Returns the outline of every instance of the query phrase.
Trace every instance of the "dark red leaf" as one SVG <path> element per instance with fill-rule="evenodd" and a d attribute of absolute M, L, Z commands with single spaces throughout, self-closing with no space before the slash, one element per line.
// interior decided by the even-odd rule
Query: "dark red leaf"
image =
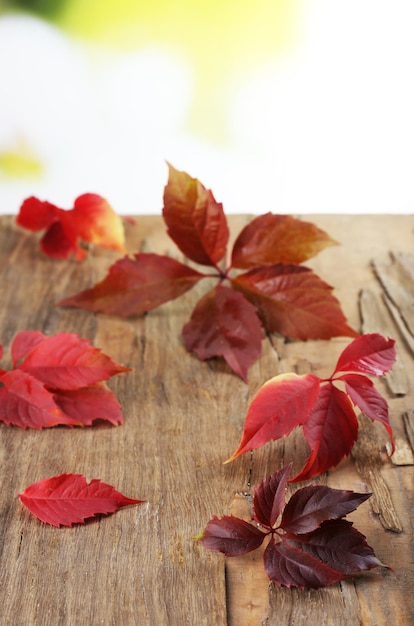
<path fill-rule="evenodd" d="M 65 228 L 65 224 L 68 220 L 64 219 L 62 215 L 61 221 L 55 221 L 47 230 L 41 240 L 41 248 L 43 253 L 47 256 L 57 259 L 67 259 L 73 255 L 78 262 L 86 256 L 86 251 L 78 244 L 76 234 L 72 232 L 70 228 Z"/>
<path fill-rule="evenodd" d="M 40 520 L 57 527 L 62 526 L 71 526 L 76 523 L 84 523 L 86 519 L 101 514 L 113 513 L 122 507 L 143 502 L 144 501 L 127 498 L 110 485 L 102 482 L 98 479 L 93 479 L 88 483 L 83 475 L 66 473 L 45 479 L 28 486 L 19 497 L 23 504 Z"/>
<path fill-rule="evenodd" d="M 155 254 L 137 253 L 133 259 L 126 257 L 118 261 L 110 267 L 108 275 L 93 287 L 59 302 L 58 306 L 71 306 L 98 312 L 119 315 L 123 317 L 139 315 L 151 310 L 166 302 L 176 298 L 192 288 L 204 275 L 169 257 Z"/>
<path fill-rule="evenodd" d="M 319 391 L 319 378 L 311 374 L 301 375 L 290 373 L 276 376 L 268 381 L 262 386 L 254 397 L 249 407 L 245 420 L 242 437 L 238 448 L 228 461 L 232 461 L 241 454 L 261 446 L 271 440 L 276 440 L 290 433 L 295 427 L 305 423 L 317 400 Z"/>
<path fill-rule="evenodd" d="M 288 533 L 301 534 L 313 531 L 320 526 L 323 521 L 342 518 L 354 510 L 362 503 L 369 498 L 371 494 L 366 494 L 356 493 L 352 491 L 333 489 L 327 486 L 321 485 L 303 487 L 294 493 L 285 507 L 283 513 L 280 527 Z"/>
<path fill-rule="evenodd" d="M 391 369 L 396 359 L 395 344 L 395 340 L 388 338 L 376 333 L 360 335 L 344 349 L 339 358 L 335 368 L 334 373 L 342 371 L 355 371 L 378 376 L 382 376 Z"/>
<path fill-rule="evenodd" d="M 62 391 L 52 390 L 54 399 L 58 407 L 77 424 L 85 426 L 91 426 L 95 420 L 103 420 L 115 425 L 121 424 L 124 422 L 121 407 L 113 392 L 103 383 L 98 383 L 81 389 Z"/>
<path fill-rule="evenodd" d="M 346 391 L 354 404 L 368 417 L 373 421 L 379 421 L 384 425 L 388 432 L 393 445 L 393 434 L 389 419 L 388 408 L 387 402 L 375 388 L 372 381 L 365 376 L 358 374 L 343 374 L 339 379 L 345 381 Z"/>
<path fill-rule="evenodd" d="M 20 427 L 24 429 L 28 428 L 39 429 L 55 426 L 60 424 L 71 425 L 77 425 L 77 422 L 65 414 L 56 403 L 51 392 L 46 389 L 42 383 L 32 376 L 18 369 L 2 374 L 0 378 L 0 420 L 6 424 Z"/>
<path fill-rule="evenodd" d="M 265 538 L 265 534 L 255 526 L 239 518 L 232 516 L 224 516 L 221 518 L 214 516 L 208 523 L 203 533 L 199 538 L 203 545 L 213 551 L 224 553 L 227 556 L 240 556 L 249 552 L 259 547 Z"/>
<path fill-rule="evenodd" d="M 346 575 L 331 568 L 331 567 L 309 553 L 303 551 L 286 542 L 282 542 L 276 543 L 272 540 L 268 545 L 264 553 L 264 561 L 265 569 L 270 580 L 274 582 L 280 586 L 304 588 L 317 588 L 329 586 L 343 579 Z"/>
<path fill-rule="evenodd" d="M 163 217 L 167 226 L 169 235 L 183 253 L 190 259 L 202 265 L 214 266 L 224 257 L 229 237 L 229 232 L 226 218 L 221 204 L 216 202 L 211 191 L 206 189 L 197 179 L 190 177 L 187 173 L 179 171 L 169 165 L 169 179 L 164 191 L 164 198 Z"/>
<path fill-rule="evenodd" d="M 46 336 L 29 351 L 19 367 L 23 371 L 35 377 L 50 388 L 64 390 L 77 389 L 106 380 L 117 374 L 131 370 L 118 364 L 113 361 L 99 349 L 91 346 L 89 340 L 81 339 L 74 333 L 59 333 L 51 336 Z"/>
<path fill-rule="evenodd" d="M 288 539 L 286 543 L 322 561 L 335 570 L 347 575 L 368 570 L 383 565 L 375 555 L 373 549 L 367 544 L 365 536 L 353 527 L 353 523 L 342 519 L 325 521 L 319 528 L 308 534 L 303 535 L 295 540 Z"/>
<path fill-rule="evenodd" d="M 262 481 L 258 487 L 254 489 L 253 505 L 255 518 L 263 527 L 272 528 L 275 524 L 285 506 L 285 498 L 288 475 L 291 469 L 291 463 Z"/>
<path fill-rule="evenodd" d="M 294 265 L 277 264 L 255 268 L 232 279 L 232 285 L 243 293 L 248 300 L 256 307 L 263 324 L 268 331 L 280 333 L 285 336 L 302 340 L 311 339 L 328 339 L 335 336 L 357 336 L 356 332 L 348 326 L 337 299 L 332 295 L 332 288 L 309 269 Z"/>
<path fill-rule="evenodd" d="M 254 219 L 241 231 L 234 244 L 231 263 L 232 267 L 246 269 L 266 264 L 287 263 L 299 264 L 312 257 L 325 248 L 337 244 L 326 233 L 311 223 L 286 215 L 275 215 L 271 213 L 267 213 Z"/>
<path fill-rule="evenodd" d="M 340 462 L 342 458 L 348 455 L 357 438 L 358 430 L 358 423 L 351 403 L 347 395 L 331 383 L 321 386 L 319 396 L 312 412 L 303 426 L 303 431 L 312 451 L 300 473 L 292 481 L 299 481 L 306 480 L 335 466 Z"/>
<path fill-rule="evenodd" d="M 246 381 L 249 367 L 259 356 L 261 351 L 262 329 L 254 308 L 242 295 L 227 287 L 218 285 L 205 295 L 198 303 L 194 310 L 190 320 L 183 328 L 183 338 L 187 350 L 195 352 L 198 358 L 202 360 L 217 356 L 222 356 L 233 371 Z"/>

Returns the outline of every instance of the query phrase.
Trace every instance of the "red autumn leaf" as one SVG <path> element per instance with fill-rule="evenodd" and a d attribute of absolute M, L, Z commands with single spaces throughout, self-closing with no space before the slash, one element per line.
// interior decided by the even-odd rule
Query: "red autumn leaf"
<path fill-rule="evenodd" d="M 272 539 L 269 543 L 264 553 L 264 566 L 269 579 L 280 586 L 290 587 L 297 587 L 302 589 L 326 587 L 335 584 L 344 578 L 344 575 L 310 554 L 299 549 L 287 542 L 276 542 Z"/>
<path fill-rule="evenodd" d="M 22 331 L 16 335 L 12 343 L 11 352 L 14 369 L 7 372 L 0 369 L 0 420 L 6 424 L 27 428 L 43 428 L 57 425 L 82 426 L 91 425 L 94 420 L 101 419 L 117 424 L 124 422 L 120 406 L 114 395 L 106 386 L 104 381 L 117 374 L 127 372 L 131 369 L 117 364 L 99 349 L 92 346 L 88 340 L 80 339 L 76 334 L 63 333 L 47 336 L 38 331 Z"/>
<path fill-rule="evenodd" d="M 254 516 L 258 523 L 264 527 L 271 528 L 274 526 L 285 506 L 285 497 L 288 478 L 291 468 L 291 463 L 268 478 L 262 481 L 258 487 L 254 491 L 253 503 L 255 512 Z"/>
<path fill-rule="evenodd" d="M 183 328 L 183 336 L 186 349 L 190 352 L 194 351 L 200 360 L 204 360 L 221 355 L 233 371 L 246 381 L 248 369 L 253 362 L 257 359 L 261 352 L 262 330 L 254 308 L 242 295 L 227 287 L 219 285 L 205 295 L 201 299 L 194 310 L 190 320 Z"/>
<path fill-rule="evenodd" d="M 342 519 L 349 513 L 353 511 L 372 495 L 336 489 L 321 485 L 313 485 L 297 490 L 285 505 L 285 492 L 290 466 L 286 466 L 262 481 L 254 491 L 253 506 L 253 521 L 249 522 L 233 516 L 213 517 L 198 538 L 206 548 L 223 553 L 227 556 L 239 556 L 260 547 L 265 539 L 270 539 L 263 555 L 265 570 L 270 580 L 281 586 L 305 588 L 326 587 L 342 580 L 348 575 L 383 565 L 376 556 L 363 535 L 353 527 L 352 523 Z"/>
<path fill-rule="evenodd" d="M 283 515 L 279 527 L 289 534 L 304 534 L 312 532 L 316 529 L 326 520 L 336 520 L 341 518 L 352 512 L 361 504 L 369 498 L 371 494 L 365 493 L 356 493 L 352 491 L 333 489 L 324 485 L 311 485 L 300 489 L 294 493 L 284 508 Z"/>
<path fill-rule="evenodd" d="M 382 376 L 390 370 L 396 360 L 395 343 L 394 339 L 386 338 L 381 335 L 376 333 L 362 335 L 351 343 L 341 354 L 336 365 L 334 372 L 349 371 L 360 372 L 376 376 Z"/>
<path fill-rule="evenodd" d="M 386 428 L 394 446 L 392 430 L 389 420 L 387 402 L 374 387 L 372 381 L 365 376 L 349 372 L 339 375 L 336 368 L 331 377 L 323 380 L 313 374 L 299 375 L 291 373 L 279 375 L 265 382 L 253 398 L 246 414 L 242 437 L 239 445 L 229 461 L 246 452 L 287 435 L 297 426 L 302 426 L 303 433 L 311 449 L 310 455 L 301 471 L 292 481 L 306 480 L 335 466 L 349 453 L 358 436 L 358 424 L 353 405 L 357 406 L 372 420 L 380 421 Z M 357 338 L 344 349 L 345 358 L 339 356 L 338 363 L 353 364 L 358 372 L 362 368 L 383 372 L 390 369 L 396 357 L 392 341 L 377 334 L 368 334 Z M 345 392 L 338 388 L 335 383 L 339 381 L 345 383 Z M 375 355 L 372 346 L 377 346 L 380 356 Z M 354 355 L 355 359 L 349 360 L 349 355 Z M 371 364 L 382 362 L 381 366 Z"/>
<path fill-rule="evenodd" d="M 17 224 L 32 231 L 46 230 L 41 241 L 41 250 L 48 256 L 59 259 L 66 259 L 73 255 L 77 261 L 83 259 L 86 253 L 80 244 L 80 240 L 106 248 L 124 251 L 124 232 L 121 218 L 116 214 L 106 200 L 97 194 L 84 194 L 75 199 L 74 208 L 70 210 L 64 210 L 46 201 L 42 201 L 33 196 L 26 199 L 22 204 L 16 220 Z"/>
<path fill-rule="evenodd" d="M 259 447 L 271 440 L 275 440 L 287 435 L 296 427 L 305 422 L 317 399 L 319 390 L 319 379 L 312 374 L 300 375 L 291 373 L 277 376 L 266 382 L 257 392 L 249 406 L 240 443 L 237 449 L 227 462 L 232 461 L 240 455 L 248 451 Z"/>
<path fill-rule="evenodd" d="M 212 193 L 197 180 L 169 165 L 169 179 L 164 191 L 163 216 L 169 235 L 184 255 L 194 262 L 209 267 L 209 271 L 197 272 L 178 262 L 161 255 L 137 254 L 134 260 L 126 258 L 112 265 L 106 277 L 92 288 L 61 300 L 58 305 L 69 306 L 126 317 L 145 313 L 183 294 L 202 278 L 217 279 L 218 288 L 205 295 L 196 306 L 190 320 L 183 328 L 185 346 L 202 360 L 215 356 L 222 356 L 234 372 L 246 382 L 248 369 L 260 353 L 259 324 L 268 332 L 278 332 L 286 336 L 299 339 L 330 338 L 334 336 L 357 336 L 356 332 L 348 326 L 337 299 L 332 294 L 332 288 L 308 269 L 294 264 L 311 257 L 324 248 L 335 243 L 326 233 L 311 224 L 292 217 L 267 214 L 255 219 L 243 229 L 234 246 L 232 255 L 228 252 L 229 231 L 222 205 L 216 202 Z M 223 281 L 229 281 L 231 289 L 241 294 L 244 299 L 223 290 Z M 238 269 L 252 268 L 248 272 L 231 276 Z M 247 307 L 247 300 L 255 308 Z M 230 255 L 231 263 L 225 266 Z"/>
<path fill-rule="evenodd" d="M 224 257 L 229 237 L 229 232 L 226 218 L 221 204 L 216 202 L 211 191 L 206 189 L 197 179 L 190 177 L 187 173 L 178 171 L 169 164 L 169 179 L 164 191 L 164 198 L 163 217 L 168 229 L 168 234 L 186 256 L 193 261 L 202 265 L 215 266 Z"/>
<path fill-rule="evenodd" d="M 342 519 L 326 520 L 316 529 L 310 533 L 297 536 L 295 540 L 288 539 L 286 543 L 321 560 L 332 568 L 346 575 L 368 570 L 383 565 L 375 555 L 371 547 L 367 544 L 365 536 L 353 527 L 352 522 Z"/>
<path fill-rule="evenodd" d="M 262 265 L 282 263 L 289 264 L 299 264 L 314 256 L 328 246 L 336 245 L 335 241 L 330 238 L 326 233 L 311 223 L 286 215 L 275 215 L 271 213 L 267 213 L 254 219 L 241 231 L 234 244 L 232 254 L 232 267 L 243 269 L 247 269 Z"/>
<path fill-rule="evenodd" d="M 88 483 L 82 474 L 64 474 L 41 480 L 27 487 L 19 497 L 24 506 L 40 520 L 55 527 L 66 526 L 70 527 L 76 523 L 84 523 L 86 519 L 93 517 L 99 514 L 107 514 L 112 513 L 125 506 L 141 503 L 144 501 L 125 497 L 112 486 L 103 482 L 99 479 L 93 479 Z"/>
<path fill-rule="evenodd" d="M 46 336 L 33 347 L 19 365 L 19 369 L 32 375 L 45 384 L 49 388 L 64 390 L 77 389 L 106 380 L 119 373 L 130 371 L 130 369 L 117 364 L 113 361 L 99 349 L 92 346 L 88 340 L 81 339 L 74 333 L 59 333 L 55 335 Z"/>
<path fill-rule="evenodd" d="M 200 538 L 201 543 L 212 551 L 221 552 L 228 556 L 240 556 L 260 547 L 266 535 L 260 530 L 251 524 L 239 518 L 232 516 L 224 516 L 218 519 L 215 515 L 208 523 Z"/>
<path fill-rule="evenodd" d="M 137 253 L 133 259 L 125 257 L 112 265 L 107 276 L 93 287 L 59 302 L 59 306 L 72 306 L 89 310 L 125 317 L 142 314 L 155 308 L 166 302 L 176 298 L 192 288 L 204 276 L 195 270 L 169 257 L 153 254 Z"/>
<path fill-rule="evenodd" d="M 332 295 L 332 288 L 309 269 L 303 266 L 279 264 L 255 268 L 232 279 L 232 285 L 243 293 L 246 298 L 257 308 L 259 316 L 265 328 L 271 332 L 277 332 L 285 336 L 301 340 L 312 339 L 326 339 L 336 336 L 357 336 L 356 332 L 348 326 L 337 299 Z"/>
<path fill-rule="evenodd" d="M 20 427 L 24 429 L 29 428 L 40 429 L 63 424 L 71 426 L 77 424 L 72 418 L 64 414 L 55 401 L 52 393 L 45 388 L 44 384 L 32 376 L 20 370 L 13 370 L 0 375 L 0 420 L 6 424 Z"/>
<path fill-rule="evenodd" d="M 72 390 L 57 390 L 53 391 L 53 396 L 57 406 L 77 424 L 85 426 L 91 426 L 95 420 L 104 420 L 114 425 L 123 424 L 123 417 L 121 407 L 113 392 L 102 382 L 84 388 Z"/>

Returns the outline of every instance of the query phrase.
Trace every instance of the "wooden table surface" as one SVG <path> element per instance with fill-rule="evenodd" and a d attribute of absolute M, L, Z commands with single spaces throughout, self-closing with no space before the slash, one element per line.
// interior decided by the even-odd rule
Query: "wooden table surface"
<path fill-rule="evenodd" d="M 68 330 L 87 338 L 117 361 L 134 369 L 109 383 L 124 408 L 125 424 L 117 427 L 102 425 L 81 429 L 60 427 L 39 431 L 0 426 L 1 489 L 0 508 L 0 623 L 5 626 L 189 625 L 194 626 L 334 625 L 407 626 L 414 623 L 414 541 L 413 534 L 414 466 L 412 446 L 414 442 L 414 284 L 413 257 L 414 216 L 336 216 L 306 216 L 342 244 L 325 250 L 307 264 L 333 286 L 350 324 L 357 329 L 382 332 L 397 339 L 398 362 L 393 378 L 375 384 L 388 401 L 398 450 L 391 461 L 386 453 L 387 436 L 384 428 L 361 417 L 360 437 L 351 457 L 313 481 L 339 488 L 374 492 L 374 496 L 349 517 L 363 533 L 379 558 L 396 571 L 378 568 L 322 590 L 302 591 L 279 588 L 267 582 L 259 553 L 231 559 L 204 549 L 194 538 L 213 515 L 233 514 L 249 517 L 249 496 L 256 484 L 290 460 L 298 471 L 308 453 L 300 432 L 222 465 L 238 445 L 248 402 L 262 383 L 276 373 L 292 371 L 329 374 L 338 356 L 350 339 L 298 342 L 273 336 L 264 340 L 262 356 L 250 370 L 248 385 L 239 380 L 220 359 L 202 363 L 185 351 L 180 332 L 204 288 L 203 282 L 192 291 L 142 318 L 125 319 L 55 306 L 55 302 L 94 284 L 117 257 L 115 253 L 94 249 L 83 263 L 55 261 L 40 255 L 37 236 L 17 228 L 12 217 L 0 217 L 0 341 L 4 346 L 3 368 L 10 368 L 9 348 L 14 335 L 21 330 L 38 330 L 50 334 Z M 33 482 L 64 472 L 75 472 L 110 483 L 126 495 L 147 501 L 83 525 L 58 529 L 41 523 L 22 506 L 17 495 Z M 126 227 L 129 253 L 144 250 L 181 256 L 168 238 L 160 216 L 144 216 Z M 233 238 L 248 220 L 248 216 L 229 217 Z M 384 293 L 395 300 L 385 307 Z"/>

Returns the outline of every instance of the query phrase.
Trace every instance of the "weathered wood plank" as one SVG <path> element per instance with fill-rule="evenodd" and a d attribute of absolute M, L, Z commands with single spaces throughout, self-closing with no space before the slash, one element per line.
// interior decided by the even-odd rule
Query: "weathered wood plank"
<path fill-rule="evenodd" d="M 379 471 L 386 481 L 403 533 L 387 533 L 367 502 L 351 516 L 381 560 L 396 569 L 396 577 L 386 570 L 361 575 L 328 589 L 308 592 L 280 589 L 268 583 L 257 555 L 252 560 L 230 559 L 208 552 L 194 539 L 212 515 L 223 515 L 247 504 L 254 486 L 264 477 L 292 460 L 297 472 L 309 453 L 300 432 L 223 465 L 238 443 L 248 402 L 264 380 L 282 371 L 309 371 L 328 376 L 348 339 L 336 339 L 329 342 L 287 342 L 274 336 L 263 342 L 263 356 L 251 369 L 248 386 L 234 376 L 221 360 L 202 363 L 184 351 L 180 331 L 202 291 L 202 286 L 140 319 L 126 320 L 53 306 L 56 301 L 91 285 L 103 276 L 117 255 L 94 249 L 84 263 L 56 262 L 40 255 L 36 237 L 17 228 L 12 218 L 0 218 L 0 324 L 5 368 L 10 366 L 8 350 L 13 337 L 20 329 L 37 329 L 47 333 L 70 331 L 89 339 L 118 361 L 135 369 L 109 383 L 123 405 L 125 424 L 116 428 L 103 425 L 82 429 L 57 428 L 38 433 L 0 426 L 1 491 L 0 508 L 0 603 L 4 626 L 93 624 L 114 625 L 248 625 L 333 624 L 411 624 L 414 620 L 414 603 L 412 599 L 414 466 L 393 465 L 384 458 Z M 333 286 L 352 326 L 360 328 L 358 293 L 367 288 L 379 299 L 383 290 L 373 274 L 369 260 L 390 249 L 402 254 L 412 251 L 414 220 L 411 216 L 316 216 L 310 218 L 343 245 L 326 250 L 308 264 Z M 65 471 L 76 471 L 111 482 L 128 496 L 147 499 L 146 503 L 72 529 L 55 529 L 42 524 L 22 508 L 17 496 L 31 482 Z M 127 224 L 127 243 L 130 253 L 142 249 L 177 254 L 159 217 L 138 217 L 136 225 Z M 410 384 L 405 396 L 397 397 L 384 384 L 381 389 L 389 401 L 391 422 L 399 438 L 409 444 L 408 426 L 403 417 L 413 409 L 414 395 Z M 347 459 L 336 469 L 315 480 L 337 488 L 369 490 L 353 459 Z M 401 359 L 409 382 L 414 378 L 413 357 L 401 341 Z M 249 217 L 232 215 L 230 221 L 233 237 Z M 391 337 L 400 333 L 390 317 L 384 328 Z M 363 468 L 371 459 L 371 452 L 363 449 L 360 460 Z M 380 432 L 380 451 L 387 436 Z"/>

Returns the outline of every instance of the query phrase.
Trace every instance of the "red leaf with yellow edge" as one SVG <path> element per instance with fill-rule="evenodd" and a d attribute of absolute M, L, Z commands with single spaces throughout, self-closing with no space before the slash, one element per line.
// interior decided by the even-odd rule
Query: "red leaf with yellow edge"
<path fill-rule="evenodd" d="M 92 426 L 96 420 L 103 420 L 115 425 L 123 424 L 124 420 L 121 407 L 113 392 L 102 382 L 84 388 L 72 390 L 52 390 L 53 396 L 57 406 L 78 425 L 87 426 Z"/>
<path fill-rule="evenodd" d="M 323 281 L 310 269 L 294 265 L 276 264 L 253 269 L 232 279 L 232 285 L 243 294 L 256 308 L 264 326 L 269 332 L 278 332 L 285 336 L 302 340 L 313 339 L 327 339 L 337 336 L 349 336 L 354 337 L 358 335 L 347 323 L 338 301 L 332 293 L 332 287 Z"/>
<path fill-rule="evenodd" d="M 325 232 L 313 224 L 287 215 L 276 215 L 269 212 L 252 220 L 241 232 L 237 238 L 233 247 L 231 263 L 232 267 L 243 269 L 247 269 L 267 264 L 285 263 L 290 264 L 299 264 L 312 257 L 325 248 L 337 244 Z"/>
<path fill-rule="evenodd" d="M 116 363 L 99 349 L 91 345 L 88 340 L 80 339 L 75 333 L 59 333 L 51 336 L 46 336 L 33 347 L 19 365 L 19 369 L 35 377 L 50 388 L 64 390 L 78 389 L 108 379 L 117 374 L 131 370 Z"/>
<path fill-rule="evenodd" d="M 87 193 L 80 196 L 75 200 L 73 210 L 71 214 L 73 229 L 81 240 L 102 247 L 121 251 L 125 251 L 124 245 L 125 241 L 124 229 L 121 218 L 117 215 L 107 201 L 102 197 L 96 194 Z"/>
<path fill-rule="evenodd" d="M 163 217 L 168 229 L 168 234 L 184 254 L 191 260 L 203 265 L 214 266 L 224 257 L 229 237 L 229 231 L 222 204 L 217 203 L 211 191 L 206 189 L 197 179 L 190 177 L 187 173 L 179 171 L 169 165 L 169 179 L 164 191 L 164 198 Z"/>
<path fill-rule="evenodd" d="M 203 296 L 194 310 L 190 320 L 183 328 L 183 334 L 186 350 L 195 352 L 201 361 L 216 356 L 222 356 L 232 370 L 244 380 L 246 380 L 249 367 L 260 356 L 263 335 L 261 327 L 254 308 L 242 295 L 227 287 L 219 285 Z"/>
<path fill-rule="evenodd" d="M 0 420 L 7 425 L 17 426 L 24 429 L 30 428 L 37 429 L 47 428 L 59 425 L 78 425 L 77 421 L 65 414 L 57 404 L 51 392 L 45 388 L 44 384 L 29 374 L 17 369 L 3 373 L 0 377 Z"/>
<path fill-rule="evenodd" d="M 137 253 L 134 258 L 124 257 L 110 267 L 107 276 L 93 287 L 59 301 L 58 306 L 71 306 L 87 310 L 126 317 L 140 315 L 180 296 L 193 287 L 204 275 L 189 267 L 169 257 L 155 254 Z"/>
<path fill-rule="evenodd" d="M 305 423 L 318 398 L 319 388 L 319 378 L 312 374 L 300 375 L 290 373 L 276 376 L 265 383 L 256 394 L 249 406 L 240 443 L 237 449 L 227 462 L 232 461 L 240 455 L 263 445 L 269 441 L 278 439 L 289 434 L 296 427 Z"/>
<path fill-rule="evenodd" d="M 335 466 L 346 456 L 350 453 L 358 434 L 358 423 L 351 402 L 346 394 L 330 382 L 321 386 L 318 399 L 312 412 L 303 425 L 303 433 L 312 451 L 302 469 L 292 481 L 301 481 L 306 480 Z"/>
<path fill-rule="evenodd" d="M 125 506 L 137 504 L 144 501 L 126 497 L 109 484 L 103 482 L 99 479 L 93 479 L 88 483 L 83 475 L 65 473 L 58 476 L 44 479 L 29 486 L 19 497 L 21 501 L 28 510 L 43 522 L 57 527 L 64 526 L 70 527 L 77 523 L 84 523 L 86 519 L 93 517 L 99 514 L 110 514 Z"/>

